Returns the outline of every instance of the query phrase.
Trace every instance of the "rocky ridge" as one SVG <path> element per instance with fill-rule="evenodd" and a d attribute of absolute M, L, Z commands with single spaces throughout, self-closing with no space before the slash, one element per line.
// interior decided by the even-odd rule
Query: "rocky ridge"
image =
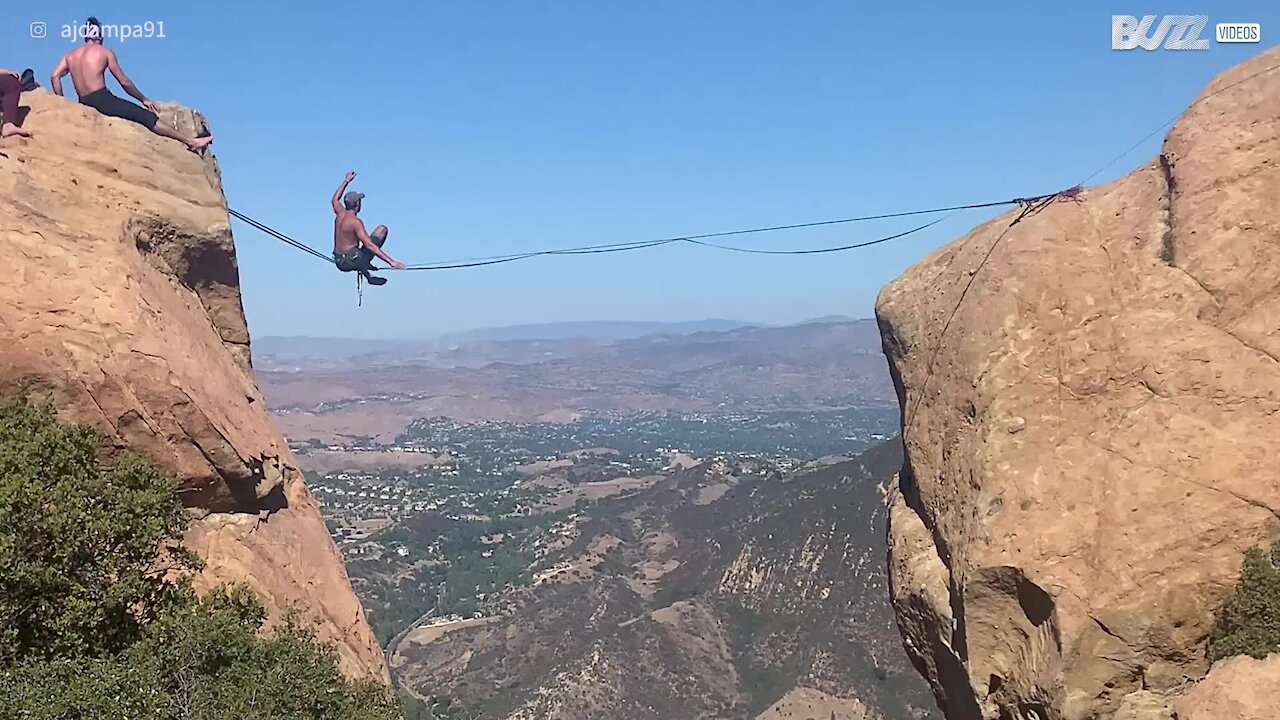
<path fill-rule="evenodd" d="M 272 423 L 250 368 L 249 335 L 241 305 L 236 254 L 216 160 L 198 156 L 127 121 L 103 117 L 88 108 L 39 90 L 21 96 L 35 139 L 0 142 L 0 247 L 6 260 L 7 279 L 0 287 L 0 392 L 27 391 L 51 395 L 62 418 L 92 423 L 105 434 L 110 452 L 139 451 L 182 479 L 181 496 L 194 517 L 186 540 L 208 563 L 197 584 L 203 589 L 222 582 L 244 582 L 259 594 L 274 619 L 293 606 L 315 621 L 321 637 L 336 644 L 344 670 L 353 675 L 386 677 L 381 655 L 313 499 L 283 438 Z M 178 127 L 196 131 L 206 124 L 198 113 L 170 104 L 164 112 Z"/>

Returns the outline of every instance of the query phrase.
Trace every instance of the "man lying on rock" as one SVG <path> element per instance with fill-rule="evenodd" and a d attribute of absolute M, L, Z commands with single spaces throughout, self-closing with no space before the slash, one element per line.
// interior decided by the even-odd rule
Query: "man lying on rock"
<path fill-rule="evenodd" d="M 365 194 L 356 192 L 343 193 L 356 176 L 355 172 L 348 172 L 344 180 L 332 197 L 332 208 L 335 213 L 333 260 L 338 269 L 344 272 L 357 272 L 372 285 L 385 285 L 387 278 L 372 275 L 372 260 L 377 257 L 396 269 L 404 269 L 405 265 L 393 259 L 382 250 L 389 231 L 385 225 L 378 225 L 371 234 L 366 231 L 363 221 L 358 217 Z"/>
<path fill-rule="evenodd" d="M 194 152 L 200 152 L 214 140 L 211 136 L 197 138 L 184 135 L 158 117 L 159 109 L 154 102 L 146 97 L 123 72 L 113 51 L 104 47 L 101 23 L 91 16 L 84 26 L 84 44 L 64 55 L 52 74 L 51 83 L 55 94 L 62 96 L 61 78 L 70 73 L 80 103 L 93 108 L 104 115 L 126 119 L 140 124 L 159 135 L 180 141 Z M 109 69 L 126 93 L 142 103 L 141 107 L 115 96 L 106 88 L 105 73 Z"/>

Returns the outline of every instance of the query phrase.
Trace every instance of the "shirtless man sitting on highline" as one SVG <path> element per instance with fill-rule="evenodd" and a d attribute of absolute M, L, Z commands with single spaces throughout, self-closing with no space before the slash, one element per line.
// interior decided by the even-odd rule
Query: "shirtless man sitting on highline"
<path fill-rule="evenodd" d="M 54 71 L 51 80 L 53 93 L 63 96 L 61 78 L 70 73 L 80 103 L 91 107 L 105 115 L 127 119 L 142 125 L 156 134 L 183 142 L 192 152 L 200 152 L 214 140 L 211 136 L 195 138 L 184 135 L 158 117 L 159 108 L 137 88 L 122 70 L 113 51 L 104 47 L 102 25 L 95 17 L 89 17 L 84 26 L 84 44 L 64 55 Z M 108 69 L 126 92 L 143 104 L 139 106 L 113 95 L 106 87 L 105 73 Z"/>
<path fill-rule="evenodd" d="M 404 269 L 405 265 L 386 254 L 382 249 L 388 234 L 388 228 L 384 225 L 378 225 L 371 234 L 366 231 L 363 221 L 358 217 L 365 194 L 356 192 L 343 193 L 356 176 L 353 170 L 347 173 L 343 182 L 333 195 L 331 203 L 335 215 L 333 260 L 338 269 L 344 272 L 357 272 L 372 285 L 382 285 L 386 283 L 386 278 L 372 275 L 372 259 L 377 257 L 396 269 Z"/>

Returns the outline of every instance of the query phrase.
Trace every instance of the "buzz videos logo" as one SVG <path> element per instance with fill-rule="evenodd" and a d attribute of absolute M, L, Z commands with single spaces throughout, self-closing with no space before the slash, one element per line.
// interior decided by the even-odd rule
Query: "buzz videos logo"
<path fill-rule="evenodd" d="M 1152 51 L 1162 48 L 1168 50 L 1209 50 L 1211 41 L 1203 36 L 1209 21 L 1209 15 L 1147 15 L 1140 18 L 1130 15 L 1112 15 L 1112 50 L 1129 50 L 1140 49 Z M 1218 43 L 1260 43 L 1260 23 L 1220 23 L 1215 26 L 1215 38 Z"/>

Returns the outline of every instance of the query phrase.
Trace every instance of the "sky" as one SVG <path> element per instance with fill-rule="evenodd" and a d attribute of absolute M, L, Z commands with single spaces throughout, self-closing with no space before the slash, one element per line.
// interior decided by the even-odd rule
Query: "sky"
<path fill-rule="evenodd" d="M 0 67 L 33 67 L 42 83 L 71 42 L 61 31 L 95 13 L 105 24 L 149 24 L 151 37 L 111 40 L 127 73 L 149 97 L 194 106 L 208 117 L 230 207 L 327 253 L 332 250 L 332 194 L 348 170 L 356 171 L 366 225 L 389 225 L 388 253 L 412 264 L 579 245 L 632 241 L 1006 199 L 1069 188 L 1186 107 L 1214 75 L 1276 44 L 1280 3 L 1265 1 L 990 3 L 706 0 L 310 2 L 304 12 L 273 1 L 172 4 L 43 0 L 6 15 L 0 30 Z M 713 317 L 782 324 L 832 314 L 869 317 L 879 289 L 928 253 L 999 211 L 968 211 L 920 233 L 867 249 L 811 256 L 754 256 L 681 245 L 607 255 L 547 257 L 476 269 L 389 273 L 386 287 L 366 289 L 359 308 L 354 278 L 233 220 L 245 308 L 252 334 L 415 339 L 467 328 L 579 320 L 686 320 Z M 1209 51 L 1111 50 L 1112 14 L 1208 13 L 1208 38 L 1217 22 L 1260 22 L 1261 44 L 1211 44 Z M 748 236 L 733 242 L 763 249 L 798 249 L 849 244 L 910 229 L 921 222 L 905 219 Z M 1092 181 L 1111 180 L 1155 157 L 1162 133 Z M 46 38 L 32 38 L 32 22 L 45 22 Z"/>

